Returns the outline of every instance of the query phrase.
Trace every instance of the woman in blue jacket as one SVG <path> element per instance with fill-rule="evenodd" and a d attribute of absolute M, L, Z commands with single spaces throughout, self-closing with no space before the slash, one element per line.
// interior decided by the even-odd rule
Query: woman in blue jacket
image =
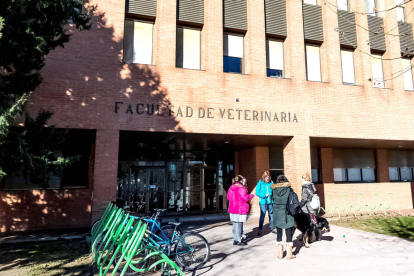
<path fill-rule="evenodd" d="M 258 235 L 261 236 L 265 217 L 267 211 L 268 213 L 270 224 L 271 231 L 274 233 L 273 228 L 273 204 L 272 191 L 270 187 L 273 183 L 271 180 L 270 173 L 269 171 L 265 171 L 262 176 L 262 177 L 257 184 L 256 189 L 256 194 L 260 199 L 260 215 Z"/>

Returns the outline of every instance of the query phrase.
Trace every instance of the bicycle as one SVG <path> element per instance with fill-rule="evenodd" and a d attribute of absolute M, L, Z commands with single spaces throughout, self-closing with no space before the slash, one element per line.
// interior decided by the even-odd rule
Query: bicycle
<path fill-rule="evenodd" d="M 147 228 L 145 236 L 146 244 L 152 244 L 159 250 L 160 250 L 171 259 L 175 258 L 175 262 L 184 270 L 191 271 L 202 268 L 209 259 L 210 255 L 210 249 L 207 240 L 201 235 L 194 233 L 183 233 L 178 227 L 182 223 L 171 222 L 167 225 L 161 227 L 158 221 L 158 217 L 161 212 L 165 211 L 165 209 L 155 209 L 156 213 L 149 217 L 149 216 L 142 218 L 131 216 L 130 217 L 136 219 L 140 219 L 147 223 Z M 125 275 L 130 276 L 134 276 L 139 273 L 135 271 L 148 265 L 146 256 L 151 256 L 151 246 L 141 249 L 134 257 L 133 261 L 127 269 Z M 125 264 L 118 267 L 118 271 L 122 271 L 126 262 L 122 261 L 120 262 Z M 116 263 L 119 263 L 119 258 L 122 254 L 120 253 L 115 256 Z M 154 255 L 154 263 L 157 262 L 157 255 Z M 139 267 L 134 266 L 139 264 Z"/>

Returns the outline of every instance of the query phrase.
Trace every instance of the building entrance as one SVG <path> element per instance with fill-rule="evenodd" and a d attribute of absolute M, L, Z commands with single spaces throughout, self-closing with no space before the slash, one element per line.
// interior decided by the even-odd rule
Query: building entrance
<path fill-rule="evenodd" d="M 217 182 L 217 167 L 208 167 L 200 168 L 194 167 L 187 171 L 186 196 L 186 206 L 188 211 L 197 211 L 218 210 L 218 204 L 219 200 L 218 195 L 223 193 L 221 186 L 221 191 L 219 190 L 219 186 Z"/>

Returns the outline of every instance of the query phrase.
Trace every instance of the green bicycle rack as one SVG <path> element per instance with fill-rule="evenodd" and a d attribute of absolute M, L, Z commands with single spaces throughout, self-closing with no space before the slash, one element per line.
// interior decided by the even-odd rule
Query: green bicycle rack
<path fill-rule="evenodd" d="M 142 220 L 130 216 L 123 210 L 110 203 L 101 218 L 100 222 L 91 230 L 92 253 L 93 259 L 96 264 L 99 271 L 100 275 L 107 275 L 112 266 L 112 275 L 118 275 L 122 276 L 126 274 L 127 270 L 139 273 L 144 273 L 153 269 L 161 267 L 161 272 L 170 275 L 174 269 L 177 275 L 185 276 L 178 266 L 172 261 L 148 239 L 147 223 L 142 223 Z M 154 262 L 150 265 L 146 265 L 150 260 Z"/>
<path fill-rule="evenodd" d="M 373 195 L 374 203 L 376 198 L 380 201 L 372 207 L 368 204 L 365 195 L 361 193 L 357 196 L 359 207 L 355 206 L 351 197 L 347 194 L 342 195 L 342 199 L 344 206 L 343 208 L 339 207 L 336 200 L 331 194 L 326 197 L 326 202 L 328 202 L 328 199 L 332 198 L 334 202 L 334 205 L 331 218 L 337 211 L 339 219 L 341 217 L 339 212 L 344 212 L 347 210 L 347 206 L 345 198 L 348 198 L 350 203 L 346 216 L 353 210 L 355 218 L 356 216 L 356 211 L 362 211 L 361 216 L 364 215 L 365 210 L 368 208 L 369 212 L 369 215 L 371 215 L 371 211 L 375 211 L 375 214 L 378 214 L 379 209 L 382 207 L 384 210 L 384 214 L 387 215 L 386 210 L 389 210 L 391 206 L 389 196 L 392 196 L 397 207 L 400 215 L 401 215 L 400 209 L 396 200 L 392 193 L 387 194 L 388 207 L 382 203 L 383 201 L 380 195 L 376 193 Z M 332 206 L 330 204 L 326 211 L 322 206 L 318 210 L 318 214 L 322 209 L 327 215 L 330 211 Z M 360 197 L 363 197 L 365 204 L 361 204 Z M 333 202 L 329 199 L 329 203 Z"/>

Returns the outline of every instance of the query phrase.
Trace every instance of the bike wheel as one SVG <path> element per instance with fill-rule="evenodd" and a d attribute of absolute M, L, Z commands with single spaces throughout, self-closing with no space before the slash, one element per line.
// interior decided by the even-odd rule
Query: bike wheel
<path fill-rule="evenodd" d="M 198 234 L 194 233 L 185 233 L 177 242 L 175 246 L 176 260 L 177 264 L 183 268 L 184 270 L 191 271 L 202 268 L 209 259 L 210 255 L 210 250 L 209 245 L 206 239 L 202 236 Z"/>
<path fill-rule="evenodd" d="M 147 261 L 146 262 L 145 258 L 147 255 L 146 249 L 138 254 L 132 257 L 132 261 L 130 266 L 127 269 L 124 275 L 129 276 L 133 276 L 138 275 L 139 272 L 136 271 L 131 268 L 131 265 L 138 269 L 143 269 L 146 267 Z M 117 270 L 120 274 L 123 271 L 127 262 L 125 258 L 125 257 L 121 260 L 122 252 L 118 251 L 115 257 L 113 265 L 114 269 L 120 260 L 121 261 Z"/>

